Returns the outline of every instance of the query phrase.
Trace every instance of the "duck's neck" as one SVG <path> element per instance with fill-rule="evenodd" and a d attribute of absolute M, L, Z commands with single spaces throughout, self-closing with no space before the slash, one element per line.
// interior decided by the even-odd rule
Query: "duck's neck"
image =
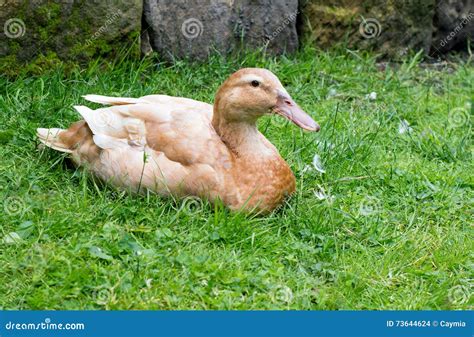
<path fill-rule="evenodd" d="M 265 158 L 275 153 L 258 130 L 256 125 L 256 121 L 245 121 L 233 122 L 227 121 L 214 115 L 212 123 L 214 128 L 228 148 L 238 157 L 246 157 Z"/>

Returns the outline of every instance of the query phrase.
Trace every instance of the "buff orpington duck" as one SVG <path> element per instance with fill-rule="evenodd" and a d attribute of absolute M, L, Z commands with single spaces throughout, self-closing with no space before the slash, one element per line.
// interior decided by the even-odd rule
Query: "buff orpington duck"
<path fill-rule="evenodd" d="M 110 106 L 94 110 L 81 106 L 74 106 L 83 119 L 71 125 L 68 129 L 42 128 L 37 129 L 37 136 L 42 143 L 53 149 L 70 154 L 75 165 L 89 169 L 95 176 L 119 188 L 141 193 L 151 191 L 159 195 L 183 198 L 191 196 L 206 199 L 212 202 L 219 200 L 232 210 L 240 210 L 267 213 L 279 206 L 287 196 L 295 192 L 295 178 L 290 168 L 274 146 L 257 130 L 256 121 L 266 114 L 278 114 L 306 130 L 319 132 L 319 125 L 295 103 L 276 76 L 268 70 L 257 68 L 244 68 L 231 75 L 218 89 L 213 105 L 191 99 L 161 95 L 151 95 L 138 98 L 125 98 L 90 95 L 83 96 L 89 101 Z"/>

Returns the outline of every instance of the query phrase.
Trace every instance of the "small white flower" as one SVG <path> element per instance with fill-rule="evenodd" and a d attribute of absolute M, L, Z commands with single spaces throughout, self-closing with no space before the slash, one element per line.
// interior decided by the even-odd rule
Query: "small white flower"
<path fill-rule="evenodd" d="M 328 93 L 327 96 L 327 98 L 329 98 L 333 97 L 337 95 L 337 93 L 336 89 L 332 88 L 331 88 Z"/>
<path fill-rule="evenodd" d="M 409 125 L 408 120 L 407 122 L 404 118 L 403 120 L 401 120 L 399 124 L 398 129 L 399 134 L 402 134 L 413 131 L 412 130 L 412 129 Z"/>
<path fill-rule="evenodd" d="M 151 288 L 153 279 L 150 278 L 145 280 L 145 285 L 146 283 L 147 288 Z"/>
<path fill-rule="evenodd" d="M 318 188 L 314 190 L 314 194 L 317 199 L 322 201 L 323 200 L 328 200 L 326 201 L 331 202 L 334 200 L 334 196 L 331 195 L 324 190 L 324 188 L 318 185 Z"/>
<path fill-rule="evenodd" d="M 325 173 L 326 172 L 324 168 L 323 167 L 320 156 L 317 154 L 315 154 L 312 162 L 313 166 L 317 171 L 321 173 Z"/>
<path fill-rule="evenodd" d="M 312 169 L 310 165 L 305 165 L 303 169 L 302 168 L 302 173 L 304 173 L 310 171 Z"/>
<path fill-rule="evenodd" d="M 324 190 L 320 189 L 322 190 L 316 190 L 314 191 L 314 195 L 320 200 L 324 200 L 328 198 L 328 197 L 324 191 Z"/>
<path fill-rule="evenodd" d="M 11 233 L 6 234 L 3 239 L 3 243 L 8 244 L 17 244 L 22 242 L 22 239 L 18 233 L 14 232 L 9 232 Z"/>
<path fill-rule="evenodd" d="M 359 214 L 363 216 L 368 216 L 380 213 L 381 209 L 382 209 L 382 205 L 379 199 L 375 197 L 371 196 L 366 196 L 361 202 L 359 208 Z"/>
<path fill-rule="evenodd" d="M 366 95 L 365 98 L 371 100 L 376 100 L 377 98 L 377 93 L 375 92 L 371 92 L 371 93 Z"/>

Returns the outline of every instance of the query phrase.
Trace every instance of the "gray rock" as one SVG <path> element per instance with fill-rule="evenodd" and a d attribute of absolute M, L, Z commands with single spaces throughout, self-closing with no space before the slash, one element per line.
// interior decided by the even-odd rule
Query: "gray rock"
<path fill-rule="evenodd" d="M 231 20 L 231 27 L 233 27 L 234 37 L 237 42 L 242 41 L 246 47 L 252 48 L 256 48 L 266 44 L 267 51 L 274 54 L 280 54 L 284 52 L 294 52 L 298 47 L 298 37 L 296 29 L 296 24 L 298 13 L 298 1 L 252 0 L 235 0 L 233 7 L 233 14 Z"/>
<path fill-rule="evenodd" d="M 208 57 L 210 53 L 217 52 L 225 54 L 244 46 L 248 48 L 256 48 L 266 46 L 268 52 L 275 54 L 295 51 L 298 45 L 298 39 L 296 28 L 297 0 L 208 0 L 200 1 L 144 0 L 144 19 L 151 47 L 166 59 L 185 58 L 202 60 Z"/>
<path fill-rule="evenodd" d="M 459 46 L 465 45 L 469 39 L 474 44 L 474 0 L 438 0 L 434 22 L 434 35 L 431 47 L 431 54 L 443 54 Z"/>

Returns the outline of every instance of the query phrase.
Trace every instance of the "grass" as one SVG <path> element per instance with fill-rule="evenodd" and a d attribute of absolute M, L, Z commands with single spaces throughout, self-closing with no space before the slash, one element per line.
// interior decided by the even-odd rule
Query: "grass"
<path fill-rule="evenodd" d="M 66 73 L 60 68 L 35 77 L 0 78 L 0 197 L 0 309 L 472 309 L 473 272 L 472 207 L 473 194 L 472 131 L 473 68 L 468 59 L 439 68 L 420 63 L 419 54 L 381 70 L 373 55 L 347 51 L 321 52 L 306 48 L 291 58 L 266 58 L 256 53 L 228 60 L 216 56 L 203 66 L 179 61 L 171 65 L 125 59 L 115 63 L 94 62 L 86 69 Z M 89 93 L 138 97 L 156 92 L 211 102 L 218 86 L 232 71 L 249 66 L 267 67 L 277 74 L 295 100 L 322 125 L 319 134 L 305 133 L 293 125 L 277 119 L 262 119 L 260 129 L 276 145 L 297 176 L 298 193 L 281 209 L 266 217 L 247 216 L 209 205 L 162 199 L 152 195 L 137 197 L 95 183 L 87 172 L 73 169 L 63 155 L 48 149 L 37 149 L 36 127 L 65 127 L 79 118 L 71 106 L 85 103 L 80 96 Z M 319 154 L 325 173 L 312 169 L 313 155 Z M 375 91 L 376 99 L 367 95 Z"/>

